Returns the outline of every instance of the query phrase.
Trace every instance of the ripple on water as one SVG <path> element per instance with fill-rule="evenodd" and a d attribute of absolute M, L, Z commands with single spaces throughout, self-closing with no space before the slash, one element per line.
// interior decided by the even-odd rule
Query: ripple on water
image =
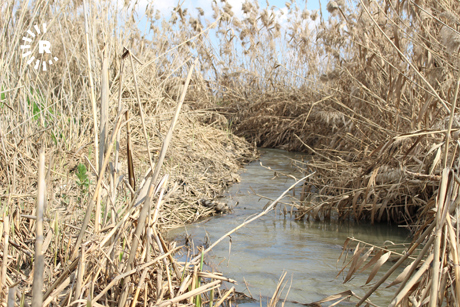
<path fill-rule="evenodd" d="M 220 264 L 218 268 L 225 276 L 238 281 L 237 290 L 248 294 L 243 278 L 247 281 L 251 292 L 254 296 L 271 297 L 283 271 L 287 271 L 288 288 L 292 280 L 288 300 L 309 303 L 340 292 L 350 289 L 360 296 L 370 287 L 364 285 L 369 273 L 357 274 L 354 279 L 344 285 L 342 276 L 335 278 L 341 268 L 342 262 L 337 265 L 337 260 L 342 250 L 341 246 L 347 237 L 351 236 L 370 243 L 381 245 L 386 239 L 397 243 L 408 242 L 408 234 L 405 230 L 385 225 L 357 225 L 349 223 L 323 223 L 294 221 L 288 214 L 286 218 L 279 214 L 279 209 L 277 215 L 272 212 L 248 225 L 232 235 L 231 253 L 229 258 L 229 239 L 225 240 L 209 254 L 208 263 L 215 265 Z M 230 205 L 239 202 L 232 214 L 210 219 L 205 222 L 171 230 L 168 236 L 183 243 L 185 231 L 192 236 L 196 246 L 202 244 L 207 233 L 212 242 L 243 222 L 248 216 L 260 212 L 267 203 L 267 200 L 254 195 L 252 191 L 258 194 L 275 199 L 295 181 L 292 179 L 280 176 L 272 180 L 275 171 L 292 174 L 298 178 L 302 175 L 294 171 L 289 158 L 301 159 L 302 154 L 270 149 L 261 149 L 263 154 L 260 159 L 263 165 L 271 167 L 273 171 L 263 168 L 258 161 L 248 164 L 241 174 L 241 182 L 232 186 L 227 192 L 226 200 Z M 383 289 L 371 297 L 372 301 L 381 305 L 388 305 L 396 289 Z M 386 264 L 381 270 L 380 277 L 392 264 Z M 251 306 L 256 303 L 244 303 Z M 396 272 L 390 282 L 397 276 Z"/>

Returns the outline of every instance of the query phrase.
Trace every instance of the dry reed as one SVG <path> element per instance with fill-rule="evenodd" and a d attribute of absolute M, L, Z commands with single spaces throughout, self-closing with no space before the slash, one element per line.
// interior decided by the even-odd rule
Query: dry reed
<path fill-rule="evenodd" d="M 458 260 L 458 200 L 459 122 L 458 113 L 459 58 L 459 1 L 362 0 L 354 2 L 330 1 L 326 8 L 332 15 L 326 21 L 321 12 L 302 11 L 294 1 L 286 2 L 286 24 L 275 12 L 252 1 L 243 2 L 244 17 L 238 17 L 226 1 L 213 2 L 213 20 L 207 21 L 199 9 L 197 17 L 179 5 L 163 20 L 149 9 L 146 14 L 153 39 L 148 39 L 137 27 L 133 5 L 118 10 L 110 3 L 75 1 L 63 4 L 21 1 L 2 4 L 0 44 L 12 47 L 0 49 L 0 179 L 0 199 L 3 205 L 3 228 L 9 221 L 13 232 L 4 234 L 2 259 L 11 259 L 8 268 L 2 261 L 2 298 L 9 294 L 5 286 L 17 286 L 16 297 L 30 292 L 34 235 L 28 230 L 37 227 L 35 201 L 39 143 L 46 147 L 46 189 L 48 205 L 44 220 L 45 302 L 116 305 L 121 293 L 128 303 L 174 304 L 181 300 L 192 302 L 193 296 L 218 286 L 217 280 L 206 285 L 197 285 L 198 269 L 184 270 L 169 254 L 175 249 L 162 241 L 161 231 L 216 212 L 201 205 L 200 199 L 215 199 L 227 185 L 236 180 L 239 165 L 253 157 L 248 143 L 231 132 L 258 146 L 302 150 L 313 154 L 310 162 L 297 164 L 306 173 L 316 172 L 306 180 L 299 202 L 294 204 L 297 219 L 349 219 L 410 224 L 415 243 L 397 263 L 400 267 L 418 245 L 426 243 L 413 266 L 402 280 L 393 304 L 457 304 L 460 294 Z M 47 22 L 46 16 L 56 16 L 47 24 L 54 54 L 60 59 L 48 72 L 34 73 L 22 58 L 18 41 L 33 25 Z M 369 248 L 355 247 L 348 278 L 371 262 L 376 272 L 390 257 L 390 250 L 370 256 Z M 101 134 L 101 139 L 112 133 L 105 149 L 99 148 L 98 127 L 105 115 L 98 119 L 96 98 L 108 95 L 107 131 Z M 184 91 L 182 114 L 177 120 L 166 157 L 162 148 L 179 97 Z M 155 212 L 147 212 L 146 228 L 138 223 L 140 203 L 147 197 Z M 187 89 L 186 84 L 187 65 L 194 56 L 200 61 Z M 148 183 L 152 170 L 161 181 Z M 351 291 L 336 298 L 357 297 Z M 210 33 L 216 36 L 217 48 L 209 37 Z M 359 301 L 361 305 L 378 286 Z M 96 204 L 96 220 L 90 207 Z M 142 240 L 138 249 L 132 240 Z M 111 107 L 117 96 L 119 105 Z"/>
<path fill-rule="evenodd" d="M 190 56 L 184 48 L 143 49 L 131 39 L 138 38 L 138 27 L 126 18 L 123 33 L 110 36 L 116 29 L 113 23 L 97 23 L 117 10 L 112 5 L 93 2 L 58 4 L 26 1 L 1 5 L 3 10 L 17 13 L 9 19 L 0 19 L 2 30 L 1 43 L 15 48 L 1 51 L 0 99 L 0 175 L 2 252 L 1 291 L 2 302 L 20 302 L 24 305 L 42 306 L 93 305 L 169 305 L 204 299 L 226 302 L 234 296 L 211 291 L 222 286 L 223 281 L 235 282 L 216 275 L 202 275 L 202 266 L 181 265 L 171 255 L 176 250 L 174 242 L 165 242 L 162 237 L 165 229 L 192 222 L 200 218 L 217 213 L 215 208 L 202 206 L 200 200 L 213 199 L 221 194 L 224 188 L 238 179 L 237 171 L 242 164 L 255 156 L 250 144 L 228 132 L 228 121 L 216 112 L 195 108 L 200 104 L 208 104 L 198 69 L 188 68 Z M 45 72 L 37 73 L 24 62 L 17 42 L 28 29 L 48 22 L 47 40 L 51 41 L 53 54 L 60 59 Z M 148 200 L 138 199 L 145 187 L 151 190 Z M 54 12 L 56 17 L 49 23 L 42 12 Z M 120 18 L 133 17 L 134 11 L 116 13 Z M 187 81 L 180 85 L 186 70 L 190 71 Z M 193 279 L 197 281 L 192 287 L 182 282 Z M 139 72 L 139 68 L 148 69 L 148 74 Z M 4 70 L 9 66 L 15 66 L 15 70 Z M 155 178 L 150 180 L 153 171 Z"/>

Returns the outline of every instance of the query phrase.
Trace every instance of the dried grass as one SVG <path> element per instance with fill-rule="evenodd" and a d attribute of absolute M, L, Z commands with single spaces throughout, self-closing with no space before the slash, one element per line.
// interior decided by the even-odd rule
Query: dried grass
<path fill-rule="evenodd" d="M 167 254 L 175 248 L 162 243 L 160 231 L 214 213 L 198 200 L 216 198 L 229 183 L 237 180 L 236 169 L 253 154 L 246 142 L 232 133 L 260 146 L 311 152 L 312 160 L 297 165 L 306 173 L 316 172 L 305 183 L 300 201 L 294 205 L 297 218 L 330 219 L 336 212 L 338 218 L 410 224 L 417 243 L 428 242 L 418 275 L 407 274 L 394 304 L 458 304 L 458 296 L 458 187 L 454 184 L 459 158 L 458 125 L 459 27 L 459 4 L 455 1 L 359 1 L 357 7 L 341 1 L 330 1 L 326 8 L 334 15 L 326 21 L 320 11 L 304 12 L 293 2 L 286 3 L 286 22 L 282 27 L 280 16 L 252 1 L 243 2 L 244 18 L 237 19 L 229 2 L 213 2 L 214 20 L 206 21 L 201 10 L 191 13 L 178 5 L 166 21 L 149 7 L 147 17 L 154 40 L 147 39 L 137 26 L 134 10 L 127 2 L 121 11 L 106 3 L 89 2 L 87 17 L 79 1 L 60 6 L 48 1 L 38 11 L 38 2 L 29 5 L 27 1 L 2 4 L 0 44 L 13 48 L 0 50 L 0 113 L 0 199 L 11 230 L 3 238 L 3 259 L 11 259 L 0 281 L 22 295 L 30 290 L 34 234 L 29 231 L 37 226 L 35 204 L 39 148 L 46 148 L 47 213 L 44 223 L 45 242 L 45 298 L 67 303 L 74 299 L 83 304 L 88 298 L 98 304 L 116 305 L 121 293 L 134 306 L 136 300 L 175 303 L 193 300 L 182 292 L 188 289 L 191 296 L 219 285 L 215 282 L 197 286 L 198 270 L 180 266 Z M 159 177 L 168 182 L 168 187 L 157 185 L 155 204 L 142 239 L 136 261 L 143 269 L 135 272 L 128 267 L 126 253 L 132 246 L 140 205 L 134 207 L 137 195 L 147 196 L 148 168 L 155 169 L 178 100 L 185 87 L 187 66 L 193 56 L 199 59 L 199 65 L 193 77 Z M 60 59 L 48 73 L 29 73 L 17 45 L 26 30 L 45 21 L 49 26 L 54 54 Z M 82 222 L 84 207 L 91 198 L 101 205 L 100 233 L 96 222 L 85 229 L 93 236 L 84 242 L 73 262 L 69 255 Z M 116 140 L 113 157 L 104 152 L 108 165 L 105 176 L 99 176 L 98 137 Z M 95 102 L 107 90 L 105 73 L 109 81 L 109 105 L 108 113 L 107 134 L 99 132 L 100 121 Z M 382 262 L 385 252 L 375 259 L 362 246 L 352 259 L 349 279 L 368 261 Z M 79 163 L 87 165 L 92 183 L 85 191 L 77 185 L 73 172 Z M 216 48 L 208 36 L 212 28 L 219 43 Z M 339 294 L 338 299 L 356 296 L 351 292 Z M 102 69 L 104 54 L 108 59 L 108 68 Z M 74 294 L 75 279 L 79 284 L 77 299 Z M 418 237 L 430 224 L 431 230 Z"/>
<path fill-rule="evenodd" d="M 448 305 L 457 305 L 459 296 L 455 293 L 458 284 L 457 265 L 458 252 L 454 247 L 458 242 L 458 189 L 450 176 L 448 193 L 442 185 L 445 172 L 457 172 L 459 165 L 458 121 L 459 31 L 459 3 L 454 1 L 364 1 L 359 0 L 357 6 L 331 0 L 326 8 L 333 16 L 326 21 L 316 12 L 307 15 L 293 3 L 286 4 L 288 25 L 281 30 L 280 39 L 274 38 L 265 25 L 269 11 L 245 4 L 245 11 L 251 14 L 237 31 L 245 59 L 239 61 L 237 48 L 222 60 L 222 67 L 226 67 L 226 81 L 219 84 L 223 101 L 228 110 L 235 133 L 261 146 L 305 151 L 312 154 L 311 160 L 297 165 L 306 173 L 317 172 L 305 182 L 300 201 L 292 204 L 296 209 L 296 219 L 332 219 L 408 224 L 418 243 L 411 246 L 407 253 L 423 242 L 430 242 L 419 261 L 433 261 L 432 266 L 426 265 L 416 275 L 413 271 L 404 279 L 414 278 L 405 289 L 399 288 L 393 304 L 405 306 L 409 304 L 437 306 L 444 302 Z M 367 262 L 369 248 L 357 251 L 351 263 L 348 279 Z M 451 208 L 427 233 L 419 236 L 440 212 L 440 197 L 445 191 L 449 196 L 445 207 Z M 391 254 L 381 253 L 375 261 L 379 264 L 371 275 L 375 275 L 381 264 Z M 243 68 L 252 73 L 230 74 Z M 308 17 L 317 23 L 313 26 L 306 26 Z M 378 288 L 379 283 L 359 304 Z M 435 233 L 437 240 L 429 241 Z M 446 224 L 451 219 L 452 229 Z"/>
<path fill-rule="evenodd" d="M 0 225 L 2 258 L 0 285 L 0 302 L 15 301 L 27 306 L 70 305 L 116 306 L 157 305 L 165 306 L 217 301 L 221 304 L 234 297 L 214 290 L 222 287 L 223 280 L 234 282 L 217 275 L 205 275 L 201 264 L 179 263 L 171 256 L 177 249 L 174 242 L 165 242 L 162 237 L 164 230 L 217 213 L 217 208 L 203 206 L 200 201 L 218 197 L 228 185 L 238 180 L 237 169 L 256 155 L 247 141 L 230 133 L 227 119 L 215 111 L 202 108 L 212 104 L 200 70 L 191 65 L 188 49 L 180 44 L 153 49 L 149 41 L 141 37 L 136 24 L 131 22 L 135 14 L 130 8 L 116 14 L 110 3 L 58 3 L 24 2 L 1 4 L 2 13 L 16 11 L 12 19 L 0 19 L 2 29 L 1 44 L 13 47 L 1 49 L 0 154 L 0 210 L 2 217 Z M 45 72 L 38 73 L 26 65 L 17 42 L 28 29 L 43 22 L 47 23 L 53 53 L 59 60 Z M 124 32 L 113 35 L 115 24 L 98 22 L 111 14 L 124 20 Z M 38 7 L 43 11 L 60 12 L 51 14 L 36 14 Z M 150 168 L 154 168 L 157 178 L 152 181 Z M 188 70 L 190 75 L 191 85 L 184 79 Z M 87 5 L 87 14 L 82 14 L 82 4 Z M 44 19 L 46 15 L 57 16 L 50 21 Z M 80 31 L 87 25 L 86 38 Z M 182 35 L 176 41 L 189 40 Z M 83 164 L 87 170 L 86 176 L 81 170 Z"/>

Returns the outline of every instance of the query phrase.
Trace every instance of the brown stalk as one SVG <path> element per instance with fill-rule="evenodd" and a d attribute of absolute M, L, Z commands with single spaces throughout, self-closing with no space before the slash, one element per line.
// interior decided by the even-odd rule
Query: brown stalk
<path fill-rule="evenodd" d="M 94 135 L 95 164 L 97 170 L 99 167 L 99 163 L 98 159 L 99 157 L 98 149 L 97 120 L 97 112 L 96 101 L 94 91 L 94 85 L 92 74 L 91 55 L 90 51 L 89 34 L 89 29 L 87 15 L 87 7 L 86 0 L 83 0 L 83 4 L 85 25 L 85 30 L 86 48 L 87 56 L 88 74 L 90 86 L 90 90 L 92 109 L 93 113 Z"/>
<path fill-rule="evenodd" d="M 454 264 L 455 281 L 455 299 L 457 302 L 457 305 L 459 301 L 460 303 L 460 274 L 459 257 L 457 245 L 457 242 L 454 230 L 452 226 L 451 217 L 448 213 L 447 218 L 449 236 L 449 240 L 451 251 L 452 256 Z"/>
<path fill-rule="evenodd" d="M 128 50 L 130 56 L 130 60 L 133 74 L 134 81 L 136 92 L 136 98 L 139 106 L 142 124 L 144 136 L 146 144 L 148 156 L 150 164 L 151 169 L 155 168 L 154 167 L 153 160 L 152 162 L 151 152 L 149 144 L 149 139 L 146 128 L 145 122 L 145 118 L 142 104 L 140 98 L 139 90 L 136 72 L 133 59 L 133 54 Z"/>
<path fill-rule="evenodd" d="M 43 224 L 45 200 L 46 187 L 45 178 L 45 159 L 44 148 L 42 147 L 39 152 L 38 186 L 37 205 L 36 235 L 34 261 L 34 271 L 32 293 L 32 307 L 42 307 L 43 297 L 43 280 L 44 266 L 43 243 L 44 238 L 43 235 Z"/>
<path fill-rule="evenodd" d="M 85 245 L 82 245 L 81 249 L 79 262 L 77 274 L 76 286 L 74 295 L 74 299 L 77 300 L 80 298 L 82 287 L 83 278 L 85 271 Z"/>
<path fill-rule="evenodd" d="M 186 299 L 195 297 L 196 296 L 206 292 L 212 289 L 218 288 L 220 286 L 221 282 L 220 280 L 217 280 L 204 285 L 197 288 L 182 295 L 181 295 L 169 300 L 167 300 L 158 305 L 159 307 L 163 307 L 168 306 Z"/>
<path fill-rule="evenodd" d="M 104 154 L 107 146 L 111 146 L 111 143 L 107 143 L 108 129 L 108 123 L 109 101 L 110 91 L 109 86 L 108 65 L 108 59 L 104 50 L 104 55 L 102 69 L 101 94 L 100 127 L 99 150 L 99 167 L 102 167 L 103 162 L 104 158 Z M 101 209 L 101 198 L 99 194 L 96 200 L 95 220 L 94 229 L 96 233 L 100 231 Z M 96 167 L 99 177 L 102 172 L 101 168 L 97 169 L 97 164 Z M 118 137 L 118 131 L 117 134 Z"/>
<path fill-rule="evenodd" d="M 140 236 L 145 227 L 145 223 L 148 212 L 151 205 L 155 184 L 164 160 L 169 144 L 171 140 L 175 125 L 178 119 L 182 105 L 185 99 L 186 92 L 192 75 L 192 73 L 197 61 L 191 65 L 186 80 L 182 94 L 177 105 L 174 117 L 171 122 L 169 130 L 162 145 L 159 158 L 155 166 L 150 185 L 148 194 L 139 216 L 135 233 L 126 267 L 128 269 L 132 268 L 133 261 L 136 255 Z M 124 306 L 125 302 L 126 302 L 127 292 L 125 291 L 119 302 L 119 306 Z M 147 143 L 147 135 L 145 129 L 145 125 L 143 125 Z M 134 71 L 134 66 L 131 57 L 132 66 Z M 153 164 L 151 161 L 151 166 L 153 170 Z M 149 155 L 150 157 L 150 149 L 148 148 Z"/>
<path fill-rule="evenodd" d="M 444 202 L 446 202 L 446 198 L 451 196 L 446 194 L 448 194 L 453 181 L 451 174 L 451 170 L 444 168 L 443 170 L 441 182 L 439 190 L 439 196 L 436 203 L 436 228 L 435 232 L 434 253 L 434 258 L 432 268 L 431 290 L 430 299 L 430 307 L 436 307 L 438 303 L 439 284 L 440 272 L 441 268 L 440 267 L 441 243 L 442 233 L 444 226 L 445 215 L 448 211 L 449 206 Z"/>
<path fill-rule="evenodd" d="M 380 286 L 397 268 L 401 266 L 401 265 L 415 250 L 425 239 L 431 232 L 434 228 L 436 226 L 436 222 L 432 222 L 428 227 L 420 236 L 417 240 L 411 247 L 404 256 L 399 259 L 387 272 L 361 299 L 355 306 L 359 306 L 364 303 L 371 294 L 375 292 L 376 289 L 380 287 Z"/>
<path fill-rule="evenodd" d="M 100 175 L 99 175 L 94 194 L 87 208 L 83 222 L 76 242 L 71 255 L 71 259 L 73 260 L 75 259 L 81 244 L 92 213 L 93 208 L 97 198 L 99 194 L 99 190 L 101 187 L 104 175 L 110 156 L 113 146 L 108 146 L 107 151 L 105 155 Z M 123 111 L 117 115 L 117 117 L 109 144 L 113 144 L 115 140 L 118 129 L 120 129 L 121 125 L 122 115 L 125 111 Z"/>
<path fill-rule="evenodd" d="M 302 178 L 297 181 L 287 189 L 274 201 L 264 210 L 255 216 L 245 221 L 241 224 L 233 229 L 227 232 L 227 233 L 217 240 L 199 255 L 194 258 L 189 262 L 192 263 L 196 263 L 201 259 L 202 255 L 206 254 L 207 253 L 211 250 L 218 244 L 227 237 L 238 230 L 243 227 L 271 211 L 278 202 L 279 201 L 292 189 L 299 183 L 303 181 L 314 174 L 315 173 L 312 173 Z"/>
<path fill-rule="evenodd" d="M 3 212 L 3 235 L 4 239 L 3 252 L 3 258 L 1 270 L 0 287 L 0 296 L 3 296 L 3 285 L 8 286 L 6 285 L 7 271 L 8 256 L 9 234 L 9 215 L 6 215 L 6 212 Z M 6 293 L 5 291 L 5 295 L 6 297 Z"/>

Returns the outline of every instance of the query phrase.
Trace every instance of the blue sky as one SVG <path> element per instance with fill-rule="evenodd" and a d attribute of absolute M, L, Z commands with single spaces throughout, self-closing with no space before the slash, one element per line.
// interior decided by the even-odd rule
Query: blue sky
<path fill-rule="evenodd" d="M 193 15 L 198 15 L 198 11 L 195 9 L 199 7 L 203 9 L 205 13 L 204 18 L 210 20 L 213 13 L 211 6 L 213 1 L 211 0 L 136 0 L 131 0 L 130 3 L 137 3 L 137 9 L 138 17 L 141 19 L 140 24 L 141 29 L 145 27 L 145 12 L 147 5 L 153 6 L 154 10 L 158 10 L 162 16 L 167 19 L 170 17 L 172 9 L 180 2 L 183 9 L 188 8 L 188 11 Z M 320 1 L 324 19 L 329 15 L 326 9 L 327 2 L 326 0 L 297 0 L 293 2 L 302 10 L 306 7 L 310 11 L 319 10 L 319 1 Z M 267 1 L 271 9 L 274 5 L 276 10 L 287 12 L 287 9 L 285 3 L 291 1 L 279 0 L 258 0 L 260 8 L 267 8 Z M 242 4 L 246 0 L 228 0 L 226 1 L 232 5 L 233 11 L 238 18 L 244 18 L 243 13 L 241 10 Z M 278 14 L 282 20 L 285 15 Z M 280 25 L 284 25 L 281 21 Z M 216 1 L 220 3 L 220 0 Z M 123 0 L 118 1 L 123 2 Z"/>
<path fill-rule="evenodd" d="M 195 8 L 200 7 L 206 11 L 204 12 L 212 12 L 211 7 L 212 0 L 180 0 L 183 4 L 183 8 Z M 164 14 L 168 14 L 177 4 L 179 0 L 153 0 L 153 6 L 157 9 Z M 305 2 L 308 10 L 319 10 L 319 0 L 308 1 L 302 0 L 296 0 L 295 2 L 301 9 L 305 8 Z M 242 15 L 241 9 L 242 3 L 246 0 L 227 0 L 232 6 L 236 15 Z M 269 0 L 270 7 L 275 6 L 279 9 L 285 8 L 286 0 Z M 267 0 L 259 0 L 259 5 L 264 8 L 267 7 Z M 322 0 L 322 10 L 324 11 L 327 4 L 324 0 Z M 145 0 L 141 0 L 140 3 L 147 3 L 151 1 Z M 219 2 L 221 0 L 216 0 Z"/>
<path fill-rule="evenodd" d="M 158 9 L 163 18 L 167 20 L 170 18 L 172 10 L 177 6 L 178 2 L 182 3 L 182 9 L 188 8 L 188 14 L 194 17 L 199 15 L 197 8 L 203 9 L 205 13 L 201 20 L 213 21 L 212 0 L 129 0 L 132 4 L 137 3 L 136 10 L 139 23 L 138 24 L 139 28 L 147 38 L 152 38 L 153 32 L 148 31 L 147 19 L 145 13 L 147 6 L 153 6 L 153 16 Z M 288 11 L 285 0 L 269 0 L 269 8 L 274 10 L 277 17 L 277 21 L 283 28 L 291 25 L 287 20 L 288 16 Z M 320 6 L 319 1 L 321 1 L 321 8 L 324 19 L 328 19 L 329 15 L 326 9 L 328 0 L 297 0 L 293 3 L 298 6 L 301 12 L 304 10 L 306 5 L 307 10 L 311 12 L 319 9 Z M 243 20 L 245 17 L 241 9 L 245 0 L 226 0 L 232 5 L 232 9 L 236 17 Z M 308 19 L 305 21 L 309 24 L 309 28 L 314 28 L 319 21 L 319 18 L 314 21 Z M 267 8 L 267 0 L 258 0 L 260 9 Z M 210 35 L 212 45 L 216 44 L 216 39 L 214 35 Z M 217 0 L 219 6 L 223 6 L 221 0 Z M 155 25 L 161 27 L 160 22 Z M 280 14 L 282 10 L 285 14 Z M 121 2 L 125 0 L 117 0 Z M 279 56 L 282 57 L 281 53 Z M 210 31 L 215 31 L 215 29 Z"/>

